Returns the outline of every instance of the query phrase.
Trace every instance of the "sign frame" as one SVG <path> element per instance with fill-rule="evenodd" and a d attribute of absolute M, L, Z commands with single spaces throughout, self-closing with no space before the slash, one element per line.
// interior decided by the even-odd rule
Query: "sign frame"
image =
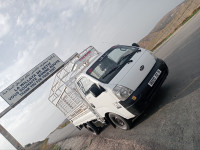
<path fill-rule="evenodd" d="M 46 81 L 51 77 L 60 69 L 64 66 L 64 62 L 55 54 L 53 53 L 36 66 L 21 77 L 5 89 L 4 90 L 0 92 L 0 95 L 10 106 L 14 107 L 28 96 Z"/>

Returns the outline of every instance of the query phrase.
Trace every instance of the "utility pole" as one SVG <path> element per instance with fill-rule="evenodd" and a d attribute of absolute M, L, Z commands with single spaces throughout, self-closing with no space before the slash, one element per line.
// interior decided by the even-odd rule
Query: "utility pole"
<path fill-rule="evenodd" d="M 11 135 L 0 123 L 0 132 L 13 146 L 18 150 L 25 150 L 25 148 Z M 8 107 L 4 110 L 4 111 L 0 113 L 0 119 L 2 117 L 13 108 L 17 105 L 12 105 Z"/>
<path fill-rule="evenodd" d="M 0 132 L 13 146 L 18 150 L 25 150 L 25 148 L 11 135 L 0 123 Z"/>

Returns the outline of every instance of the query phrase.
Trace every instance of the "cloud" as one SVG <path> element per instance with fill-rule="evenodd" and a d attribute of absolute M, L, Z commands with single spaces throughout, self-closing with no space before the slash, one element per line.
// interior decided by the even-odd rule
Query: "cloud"
<path fill-rule="evenodd" d="M 9 22 L 8 24 L 9 16 L 8 15 L 4 15 L 0 13 L 0 38 L 1 38 L 6 35 L 9 31 L 10 27 Z"/>
<path fill-rule="evenodd" d="M 66 20 L 72 17 L 73 13 L 71 9 L 66 10 L 62 11 L 62 13 L 60 15 L 61 20 Z"/>
<path fill-rule="evenodd" d="M 24 22 L 22 21 L 21 16 L 18 16 L 17 18 L 16 25 L 19 26 L 24 26 Z"/>
<path fill-rule="evenodd" d="M 13 0 L 8 0 L 4 1 L 0 1 L 0 7 L 1 9 L 5 8 L 9 6 L 13 3 Z"/>
<path fill-rule="evenodd" d="M 31 51 L 28 50 L 24 51 L 19 51 L 16 59 L 13 64 L 2 71 L 1 70 L 0 77 L 0 91 L 4 90 L 6 88 L 15 81 L 28 71 L 30 70 L 30 66 L 34 66 L 32 65 L 35 64 L 34 59 L 32 57 L 34 53 L 34 51 Z M 8 105 L 1 97 L 0 102 L 0 109 L 1 111 L 8 107 Z"/>
<path fill-rule="evenodd" d="M 20 77 L 30 70 L 31 67 L 34 67 L 34 64 L 37 65 L 37 62 L 34 61 L 35 57 L 34 52 L 35 51 L 31 49 L 31 45 L 29 45 L 30 49 L 21 51 L 19 51 L 16 59 L 12 61 L 14 61 L 14 63 L 12 65 L 6 68 L 1 72 L 0 77 L 0 91 L 2 90 L 12 83 Z"/>
<path fill-rule="evenodd" d="M 22 13 L 22 15 L 18 16 L 16 21 L 16 25 L 19 26 L 24 27 L 26 25 L 30 26 L 34 24 L 35 22 L 35 17 L 32 17 L 28 19 L 26 19 L 26 15 L 25 17 Z"/>
<path fill-rule="evenodd" d="M 98 12 L 99 12 L 100 6 L 102 2 L 101 0 L 78 0 L 78 2 L 81 8 L 83 8 L 84 12 L 89 13 L 93 15 Z"/>
<path fill-rule="evenodd" d="M 35 18 L 33 17 L 28 20 L 28 24 L 31 25 L 35 22 Z"/>

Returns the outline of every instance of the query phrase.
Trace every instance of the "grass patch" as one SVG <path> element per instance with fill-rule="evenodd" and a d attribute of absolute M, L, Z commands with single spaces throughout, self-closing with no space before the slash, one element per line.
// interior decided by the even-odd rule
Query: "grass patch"
<path fill-rule="evenodd" d="M 187 22 L 195 15 L 199 12 L 200 8 L 199 6 L 198 8 L 194 10 L 192 14 L 183 21 L 181 25 L 183 25 Z"/>
<path fill-rule="evenodd" d="M 90 145 L 91 145 L 93 141 L 93 138 L 92 140 L 91 138 L 89 146 Z"/>
<path fill-rule="evenodd" d="M 49 139 L 47 138 L 46 138 L 43 143 L 41 147 L 40 146 L 40 150 L 61 150 L 61 147 L 57 146 L 59 145 L 53 144 L 47 144 Z M 58 126 L 57 129 L 61 129 L 68 125 L 70 122 L 71 121 L 67 121 L 63 123 Z M 55 130 L 52 132 L 53 133 Z"/>
<path fill-rule="evenodd" d="M 57 145 L 55 145 L 52 150 L 61 150 L 61 147 Z"/>
<path fill-rule="evenodd" d="M 177 29 L 176 29 L 165 38 L 155 46 L 152 48 L 152 52 L 153 51 L 156 49 L 166 41 L 170 38 Z"/>
<path fill-rule="evenodd" d="M 48 138 L 46 138 L 43 143 L 41 149 L 41 150 L 45 150 L 47 146 Z"/>
<path fill-rule="evenodd" d="M 47 144 L 48 142 L 48 138 L 46 138 L 43 143 L 41 147 L 40 146 L 40 150 L 62 150 L 60 149 L 55 149 L 53 148 L 57 145 L 53 144 Z"/>
<path fill-rule="evenodd" d="M 63 128 L 69 124 L 70 122 L 71 121 L 67 121 L 59 125 L 57 129 L 59 129 Z"/>
<path fill-rule="evenodd" d="M 187 22 L 200 11 L 200 7 L 198 7 L 198 8 L 194 10 L 192 14 L 185 19 L 183 21 L 177 28 L 174 28 L 176 29 L 169 34 L 169 35 L 156 45 L 152 48 L 152 52 L 153 51 L 161 45 L 171 37 L 177 30 Z"/>

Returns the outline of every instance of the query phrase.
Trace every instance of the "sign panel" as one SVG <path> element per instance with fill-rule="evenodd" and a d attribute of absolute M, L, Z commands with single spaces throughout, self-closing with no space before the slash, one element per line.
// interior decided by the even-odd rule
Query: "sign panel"
<path fill-rule="evenodd" d="M 44 60 L 39 64 L 16 81 L 8 87 L 1 92 L 0 95 L 9 105 L 14 105 L 19 102 L 23 100 L 25 98 L 41 85 L 43 83 L 56 73 L 60 68 L 64 66 L 64 64 L 62 60 L 56 55 L 54 54 L 52 54 Z"/>

